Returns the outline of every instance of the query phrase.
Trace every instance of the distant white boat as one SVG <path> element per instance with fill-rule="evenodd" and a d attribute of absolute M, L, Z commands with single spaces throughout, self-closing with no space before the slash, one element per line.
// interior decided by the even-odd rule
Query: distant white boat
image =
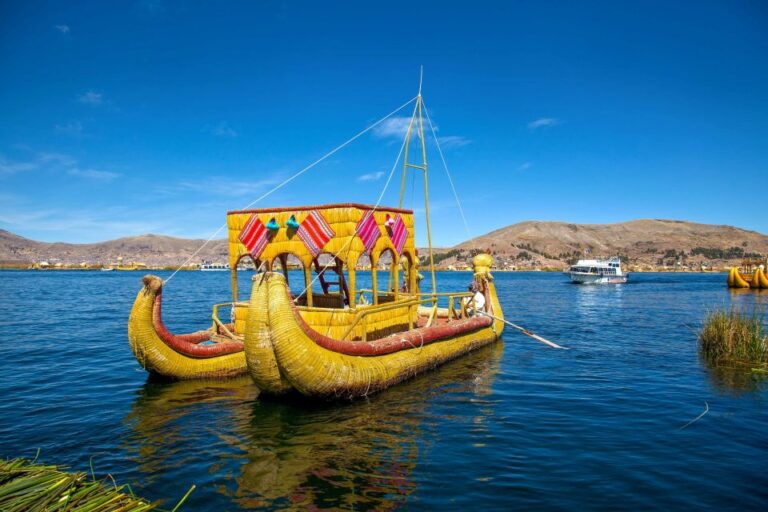
<path fill-rule="evenodd" d="M 576 264 L 571 266 L 568 272 L 573 283 L 583 284 L 618 284 L 627 282 L 628 274 L 623 272 L 621 268 L 621 263 L 619 257 L 614 257 L 607 260 L 579 260 Z"/>
<path fill-rule="evenodd" d="M 103 272 L 112 271 L 115 269 L 111 267 L 103 267 L 105 268 L 101 268 L 102 273 Z"/>
<path fill-rule="evenodd" d="M 199 266 L 199 271 L 229 271 L 230 269 L 229 264 L 213 263 L 204 263 Z"/>

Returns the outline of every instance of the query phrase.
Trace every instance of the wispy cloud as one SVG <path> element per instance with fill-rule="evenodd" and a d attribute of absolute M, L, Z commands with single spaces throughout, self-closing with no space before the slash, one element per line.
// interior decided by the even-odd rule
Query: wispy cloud
<path fill-rule="evenodd" d="M 63 34 L 67 34 L 71 31 L 69 26 L 65 24 L 60 24 L 62 25 L 55 25 L 54 28 Z"/>
<path fill-rule="evenodd" d="M 74 167 L 67 170 L 67 174 L 78 177 L 101 181 L 111 181 L 121 176 L 122 174 L 108 171 L 102 171 L 91 169 L 82 169 Z"/>
<path fill-rule="evenodd" d="M 361 175 L 356 178 L 356 181 L 376 181 L 380 179 L 384 176 L 385 172 L 381 171 L 370 173 L 369 173 Z"/>
<path fill-rule="evenodd" d="M 40 165 L 35 162 L 16 162 L 7 160 L 4 156 L 0 156 L 0 176 L 5 176 L 13 174 L 20 172 L 30 171 L 35 169 Z"/>
<path fill-rule="evenodd" d="M 562 122 L 556 118 L 540 118 L 535 120 L 528 123 L 528 128 L 531 130 L 535 130 L 541 128 L 553 126 L 560 124 Z"/>
<path fill-rule="evenodd" d="M 393 137 L 398 138 L 403 138 L 406 134 L 411 121 L 411 117 L 393 117 L 388 119 L 387 119 L 372 129 L 372 131 L 374 136 L 381 138 L 389 138 Z"/>
<path fill-rule="evenodd" d="M 61 153 L 51 152 L 42 152 L 38 154 L 37 158 L 40 163 L 47 164 L 54 163 L 66 167 L 74 166 L 77 163 L 75 159 L 69 155 Z"/>
<path fill-rule="evenodd" d="M 532 164 L 531 162 L 525 162 L 519 166 L 518 169 L 522 171 L 531 168 Z"/>
<path fill-rule="evenodd" d="M 215 136 L 220 137 L 232 138 L 237 137 L 238 133 L 230 126 L 225 122 L 223 121 L 209 131 Z"/>
<path fill-rule="evenodd" d="M 104 102 L 103 94 L 96 92 L 92 90 L 88 90 L 87 92 L 83 94 L 78 96 L 78 101 L 81 103 L 93 106 L 101 106 Z"/>
<path fill-rule="evenodd" d="M 58 124 L 54 125 L 54 130 L 58 133 L 74 137 L 78 137 L 82 136 L 83 132 L 83 124 L 79 121 L 71 121 L 64 124 Z"/>
<path fill-rule="evenodd" d="M 162 186 L 158 187 L 157 191 L 164 194 L 173 195 L 188 192 L 198 192 L 206 195 L 237 196 L 255 196 L 267 191 L 271 187 L 278 184 L 280 182 L 277 177 L 268 179 L 249 181 L 244 180 L 236 181 L 230 179 L 224 176 L 212 176 L 196 181 L 186 181 L 175 184 L 171 186 Z"/>
<path fill-rule="evenodd" d="M 161 14 L 165 12 L 166 8 L 163 2 L 159 0 L 142 0 L 136 3 L 138 7 L 151 15 L 157 15 Z"/>
<path fill-rule="evenodd" d="M 69 155 L 61 153 L 51 152 L 40 152 L 35 155 L 33 160 L 11 162 L 0 155 L 0 176 L 13 174 L 18 172 L 31 171 L 35 170 L 40 171 L 48 171 L 56 173 L 65 173 L 70 176 L 81 178 L 103 181 L 109 181 L 121 176 L 121 174 L 114 172 L 97 170 L 90 168 L 80 168 L 76 159 Z"/>
<path fill-rule="evenodd" d="M 461 136 L 451 135 L 453 136 L 444 136 L 438 137 L 438 141 L 443 148 L 448 149 L 456 148 L 468 145 L 473 141 L 465 137 Z"/>

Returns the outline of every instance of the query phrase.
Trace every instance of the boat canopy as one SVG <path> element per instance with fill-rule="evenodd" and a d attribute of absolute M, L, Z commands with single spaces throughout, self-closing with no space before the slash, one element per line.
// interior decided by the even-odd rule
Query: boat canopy
<path fill-rule="evenodd" d="M 291 256 L 300 261 L 304 269 L 306 279 L 310 277 L 312 265 L 318 270 L 318 258 L 324 261 L 335 261 L 349 273 L 350 298 L 354 297 L 354 272 L 362 255 L 367 255 L 374 274 L 381 254 L 391 251 L 391 271 L 396 274 L 402 256 L 407 259 L 408 276 L 415 280 L 408 288 L 414 290 L 416 272 L 411 271 L 417 259 L 414 243 L 414 228 L 413 211 L 399 208 L 351 203 L 319 205 L 240 210 L 227 212 L 229 260 L 233 282 L 233 297 L 237 300 L 236 272 L 238 264 L 243 258 L 252 257 L 256 267 L 271 271 L 273 263 L 277 258 L 285 268 L 287 256 Z M 308 280 L 306 293 L 311 296 L 311 291 Z"/>

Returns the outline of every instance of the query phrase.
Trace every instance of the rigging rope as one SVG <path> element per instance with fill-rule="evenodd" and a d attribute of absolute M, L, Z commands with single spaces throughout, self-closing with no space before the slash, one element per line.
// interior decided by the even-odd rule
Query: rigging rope
<path fill-rule="evenodd" d="M 294 300 L 294 302 L 307 293 L 325 270 L 329 267 L 331 262 L 335 262 L 336 258 L 348 247 L 358 233 L 359 226 L 357 226 L 353 234 L 337 253 L 333 254 L 333 256 L 317 275 L 302 292 Z M 372 215 L 380 205 L 384 195 L 390 183 L 403 152 L 408 138 L 407 134 L 404 139 L 395 161 L 382 190 L 370 214 Z M 392 264 L 397 263 L 393 261 Z"/>
<path fill-rule="evenodd" d="M 346 141 L 299 171 L 261 196 L 241 209 L 248 209 L 300 176 L 315 166 L 345 147 L 366 133 L 416 100 L 418 97 L 414 97 L 396 109 L 369 126 Z M 194 257 L 218 235 L 227 225 L 226 221 L 180 266 L 164 281 L 166 285 L 180 270 L 192 261 Z"/>
<path fill-rule="evenodd" d="M 422 103 L 424 107 L 424 111 L 428 120 L 433 137 L 446 173 L 460 212 L 464 225 L 467 234 L 468 240 L 472 239 L 469 227 L 456 189 L 448 168 L 447 164 L 440 146 L 438 137 L 437 137 L 426 105 L 422 98 Z"/>

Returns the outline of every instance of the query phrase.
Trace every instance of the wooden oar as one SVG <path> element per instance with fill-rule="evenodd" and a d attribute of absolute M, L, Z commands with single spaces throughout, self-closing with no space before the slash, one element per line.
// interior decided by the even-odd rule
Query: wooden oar
<path fill-rule="evenodd" d="M 507 325 L 533 338 L 534 339 L 554 348 L 567 350 L 567 347 L 563 347 L 552 342 L 522 327 L 504 319 L 494 316 L 482 311 L 478 311 L 477 313 L 505 323 Z"/>

